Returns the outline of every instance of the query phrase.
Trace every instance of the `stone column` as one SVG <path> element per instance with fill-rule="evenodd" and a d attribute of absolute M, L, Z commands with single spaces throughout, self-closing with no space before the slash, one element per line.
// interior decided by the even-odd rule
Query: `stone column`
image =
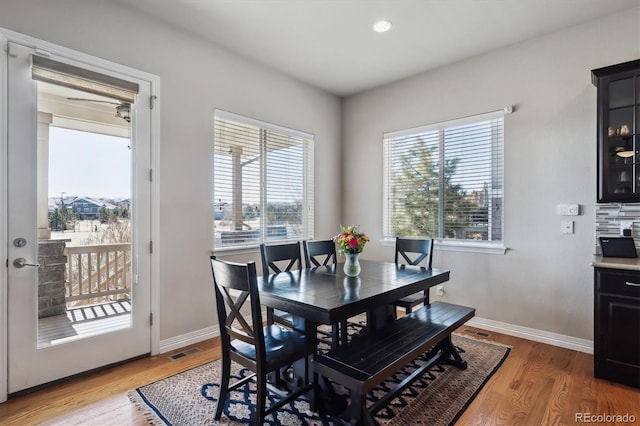
<path fill-rule="evenodd" d="M 66 243 L 72 241 L 69 239 L 49 240 L 40 240 L 38 243 L 38 262 L 40 265 L 38 272 L 38 317 L 40 318 L 57 315 L 66 314 L 66 302 L 65 273 L 67 261 L 67 257 L 64 253 Z"/>

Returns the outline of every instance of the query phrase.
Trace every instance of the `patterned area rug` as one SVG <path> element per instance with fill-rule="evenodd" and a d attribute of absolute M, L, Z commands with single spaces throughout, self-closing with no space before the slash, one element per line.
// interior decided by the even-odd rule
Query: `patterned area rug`
<path fill-rule="evenodd" d="M 374 419 L 381 425 L 453 425 L 487 381 L 500 366 L 508 354 L 510 348 L 453 334 L 453 342 L 469 365 L 466 370 L 460 370 L 452 366 L 434 366 L 377 414 Z M 151 424 L 158 425 L 192 426 L 222 424 L 229 425 L 249 423 L 253 415 L 255 396 L 254 382 L 232 393 L 219 422 L 213 420 L 219 388 L 220 361 L 216 360 L 137 389 L 129 393 L 130 399 L 142 410 Z M 303 396 L 267 417 L 267 425 L 332 425 L 337 423 L 331 417 L 319 415 L 310 411 L 308 402 Z M 420 359 L 405 367 L 369 393 L 368 399 L 371 404 L 425 361 Z M 232 362 L 232 374 L 236 379 L 248 375 L 249 371 Z M 345 389 L 335 389 L 340 393 Z"/>

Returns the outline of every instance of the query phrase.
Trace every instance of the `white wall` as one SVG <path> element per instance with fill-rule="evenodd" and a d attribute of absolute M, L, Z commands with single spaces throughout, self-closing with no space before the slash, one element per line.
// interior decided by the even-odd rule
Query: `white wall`
<path fill-rule="evenodd" d="M 161 244 L 160 297 L 160 339 L 164 340 L 211 326 L 216 323 L 212 281 L 208 257 L 213 246 L 212 220 L 213 215 L 212 170 L 213 110 L 217 108 L 314 134 L 316 138 L 316 225 L 316 236 L 320 238 L 332 236 L 340 219 L 340 175 L 323 165 L 340 163 L 341 107 L 339 99 L 178 31 L 110 1 L 90 0 L 2 0 L 0 7 L 0 26 L 33 37 L 160 76 L 161 126 L 161 144 L 160 195 Z M 259 261 L 258 251 L 241 257 Z"/>
<path fill-rule="evenodd" d="M 435 251 L 434 266 L 451 269 L 451 278 L 441 299 L 475 307 L 479 317 L 592 341 L 593 313 L 593 272 L 589 265 L 594 251 L 596 189 L 596 89 L 591 83 L 591 69 L 640 58 L 639 10 L 635 9 L 502 49 L 347 98 L 343 102 L 343 173 L 344 177 L 343 222 L 357 224 L 373 238 L 362 257 L 376 259 L 392 259 L 393 247 L 380 246 L 382 223 L 382 133 L 501 109 L 507 105 L 516 105 L 516 112 L 505 117 L 505 231 L 508 250 L 505 255 Z M 561 235 L 556 206 L 561 203 L 581 204 L 581 215 L 575 218 L 575 235 Z"/>

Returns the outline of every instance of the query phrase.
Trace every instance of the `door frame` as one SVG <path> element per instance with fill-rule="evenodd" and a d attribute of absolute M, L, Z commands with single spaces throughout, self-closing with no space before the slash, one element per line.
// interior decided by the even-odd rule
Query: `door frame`
<path fill-rule="evenodd" d="M 151 254 L 150 288 L 151 310 L 154 320 L 151 326 L 151 355 L 159 354 L 160 345 L 160 330 L 159 326 L 160 306 L 160 213 L 159 209 L 160 203 L 160 105 L 159 98 L 161 77 L 102 59 L 25 35 L 0 27 L 0 42 L 3 52 L 0 58 L 0 259 L 5 259 L 3 272 L 0 276 L 0 403 L 6 401 L 8 389 L 8 298 L 7 290 L 8 256 L 7 202 L 8 198 L 7 174 L 8 166 L 7 151 L 8 147 L 7 132 L 7 61 L 6 47 L 9 40 L 45 52 L 85 64 L 89 67 L 99 67 L 126 76 L 149 82 L 153 99 L 150 126 L 151 146 L 150 194 L 151 198 L 151 241 L 153 241 L 153 250 Z M 152 102 L 150 98 L 146 102 Z"/>

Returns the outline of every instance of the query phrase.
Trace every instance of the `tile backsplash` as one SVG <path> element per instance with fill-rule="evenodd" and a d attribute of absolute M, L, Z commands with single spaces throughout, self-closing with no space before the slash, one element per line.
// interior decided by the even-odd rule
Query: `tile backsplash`
<path fill-rule="evenodd" d="M 598 237 L 602 236 L 609 237 L 620 237 L 620 225 L 621 221 L 633 221 L 632 232 L 636 248 L 640 248 L 640 203 L 629 203 L 619 204 L 612 203 L 608 204 L 597 204 L 595 212 L 596 214 L 596 227 L 595 240 L 596 254 L 602 254 L 599 246 Z"/>

